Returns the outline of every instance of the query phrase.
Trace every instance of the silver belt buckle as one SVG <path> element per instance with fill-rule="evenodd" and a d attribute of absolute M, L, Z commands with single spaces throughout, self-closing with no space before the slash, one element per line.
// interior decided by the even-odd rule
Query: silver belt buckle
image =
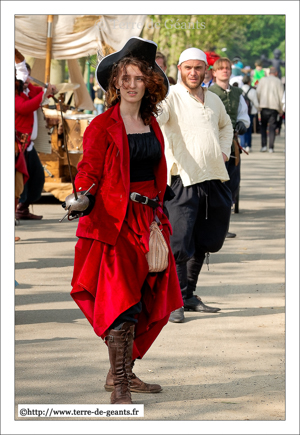
<path fill-rule="evenodd" d="M 135 196 L 139 194 L 136 192 L 132 192 L 130 195 L 130 199 L 135 202 L 139 202 L 135 199 L 137 197 Z"/>
<path fill-rule="evenodd" d="M 132 192 L 130 195 L 130 199 L 135 202 L 139 202 L 139 201 L 136 200 L 136 195 L 143 196 L 136 192 Z M 140 202 L 142 204 L 145 205 L 148 203 L 149 198 L 148 197 L 144 197 L 146 198 L 145 202 Z"/>

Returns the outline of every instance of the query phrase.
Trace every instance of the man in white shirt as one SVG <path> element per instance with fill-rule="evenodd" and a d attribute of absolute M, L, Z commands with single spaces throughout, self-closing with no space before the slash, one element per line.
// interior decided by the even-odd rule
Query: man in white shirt
<path fill-rule="evenodd" d="M 206 254 L 208 259 L 209 253 L 220 251 L 228 229 L 232 200 L 230 191 L 223 181 L 230 179 L 224 163 L 229 158 L 233 134 L 231 121 L 220 98 L 201 86 L 207 66 L 207 60 L 204 52 L 196 48 L 189 48 L 181 54 L 178 65 L 178 83 L 171 87 L 169 96 L 162 104 L 162 114 L 157 118 L 164 134 L 168 169 L 168 183 L 176 194 L 173 199 L 165 202 L 173 230 L 170 242 L 176 263 L 177 272 L 185 306 L 172 313 L 169 320 L 175 323 L 184 322 L 184 309 L 201 312 L 216 312 L 221 309 L 206 306 L 199 297 L 193 295 Z"/>
<path fill-rule="evenodd" d="M 255 88 L 251 86 L 251 77 L 246 74 L 243 78 L 243 84 L 242 89 L 245 100 L 249 104 L 248 108 L 248 112 L 250 119 L 250 125 L 247 131 L 244 135 L 239 136 L 240 141 L 240 145 L 249 153 L 252 149 L 252 138 L 253 120 L 257 113 L 258 113 L 259 105 Z"/>
<path fill-rule="evenodd" d="M 269 131 L 269 152 L 273 153 L 276 133 L 275 134 L 279 117 L 283 112 L 282 102 L 284 90 L 283 84 L 278 77 L 278 73 L 275 67 L 270 67 L 269 77 L 264 77 L 260 80 L 256 90 L 260 108 L 261 110 L 261 152 L 265 152 L 267 149 L 267 128 Z"/>

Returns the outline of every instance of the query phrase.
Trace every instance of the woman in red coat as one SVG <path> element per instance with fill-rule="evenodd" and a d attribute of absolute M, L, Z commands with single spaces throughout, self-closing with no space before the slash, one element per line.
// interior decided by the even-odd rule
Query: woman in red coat
<path fill-rule="evenodd" d="M 75 248 L 74 270 L 71 295 L 93 327 L 96 334 L 104 339 L 108 347 L 111 368 L 108 373 L 105 386 L 106 390 L 112 391 L 111 403 L 132 404 L 130 391 L 141 392 L 160 392 L 162 387 L 143 383 L 132 371 L 135 358 L 142 358 L 168 320 L 171 312 L 183 305 L 173 256 L 169 247 L 168 268 L 162 272 L 150 273 L 146 257 L 149 247 L 150 225 L 156 217 L 162 223 L 162 233 L 168 245 L 171 227 L 162 207 L 167 186 L 167 172 L 163 137 L 154 115 L 158 114 L 158 104 L 166 97 L 169 86 L 167 78 L 155 62 L 156 46 L 154 42 L 135 37 L 129 39 L 121 51 L 106 56 L 99 64 L 96 72 L 99 85 L 106 93 L 107 111 L 93 119 L 83 137 L 83 159 L 78 165 L 78 173 L 75 180 L 75 186 L 79 196 L 93 186 L 87 195 L 89 199 L 87 207 L 81 215 L 76 234 L 79 238 Z M 72 215 L 76 214 L 76 200 L 72 206 Z M 139 195 L 131 196 L 134 191 Z"/>

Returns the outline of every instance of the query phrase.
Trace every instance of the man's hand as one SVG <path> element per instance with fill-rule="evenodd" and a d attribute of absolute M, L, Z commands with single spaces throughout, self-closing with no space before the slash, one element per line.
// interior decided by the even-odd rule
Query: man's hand
<path fill-rule="evenodd" d="M 23 55 L 15 48 L 15 63 L 17 64 L 22 63 L 25 59 Z"/>
<path fill-rule="evenodd" d="M 227 155 L 222 152 L 222 154 L 224 162 L 227 162 L 228 161 L 228 157 L 226 156 Z"/>
<path fill-rule="evenodd" d="M 247 132 L 247 128 L 243 122 L 242 121 L 238 121 L 235 126 L 235 131 L 240 135 L 242 135 L 246 133 Z"/>
<path fill-rule="evenodd" d="M 48 97 L 50 95 L 54 95 L 58 92 L 55 85 L 51 85 L 49 82 L 45 95 L 45 97 Z"/>

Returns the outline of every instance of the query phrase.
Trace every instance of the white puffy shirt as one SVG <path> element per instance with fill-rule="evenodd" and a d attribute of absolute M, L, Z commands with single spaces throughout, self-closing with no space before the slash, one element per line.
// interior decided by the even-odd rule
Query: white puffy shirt
<path fill-rule="evenodd" d="M 226 182 L 229 178 L 223 159 L 222 151 L 229 159 L 233 136 L 233 130 L 231 121 L 221 100 L 218 96 L 204 88 L 204 105 L 199 101 L 180 83 L 170 87 L 169 96 L 162 102 L 162 112 L 157 119 L 164 135 L 168 174 L 168 184 L 171 184 L 171 175 L 180 175 L 184 186 L 188 186 L 208 180 L 218 179 Z"/>

